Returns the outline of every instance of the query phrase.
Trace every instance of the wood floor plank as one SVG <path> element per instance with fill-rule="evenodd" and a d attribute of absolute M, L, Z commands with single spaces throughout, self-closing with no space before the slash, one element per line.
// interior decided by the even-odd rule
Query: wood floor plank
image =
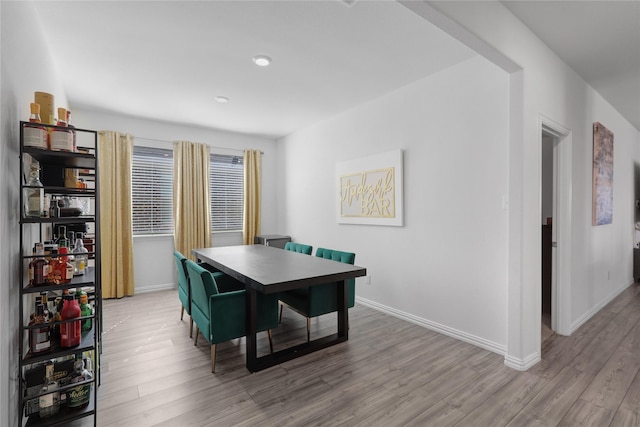
<path fill-rule="evenodd" d="M 634 379 L 637 375 L 640 369 L 640 327 L 636 326 L 625 338 L 620 345 L 614 352 L 581 396 L 582 399 L 595 405 L 610 409 L 615 411 L 620 405 Z"/>
<path fill-rule="evenodd" d="M 210 373 L 210 346 L 201 336 L 196 347 L 188 336 L 189 318 L 180 319 L 180 306 L 175 290 L 148 293 L 118 300 L 105 301 L 102 384 L 99 389 L 98 422 L 99 426 L 340 426 L 476 426 L 480 427 L 523 426 L 640 426 L 640 304 L 640 285 L 633 284 L 569 337 L 551 335 L 543 344 L 543 360 L 527 372 L 519 372 L 504 366 L 504 357 L 360 305 L 350 309 L 350 340 L 254 374 L 245 369 L 245 338 L 219 344 L 215 375 Z M 272 332 L 276 349 L 306 340 L 306 319 L 285 308 L 282 325 Z M 327 315 L 312 319 L 312 337 L 335 333 L 336 315 Z M 258 342 L 261 355 L 269 350 L 265 334 L 260 334 Z"/>
<path fill-rule="evenodd" d="M 463 427 L 471 425 L 478 426 L 502 426 L 506 425 L 542 390 L 549 380 L 526 372 L 520 373 L 471 412 L 456 425 Z"/>
<path fill-rule="evenodd" d="M 627 391 L 627 392 L 620 405 L 619 410 L 635 412 L 638 415 L 640 415 L 640 370 L 635 376 L 632 382 Z"/>
<path fill-rule="evenodd" d="M 627 409 L 619 408 L 616 413 L 613 419 L 609 425 L 609 427 L 640 427 L 640 414 L 635 411 Z"/>
<path fill-rule="evenodd" d="M 614 411 L 592 404 L 581 399 L 578 399 L 558 425 L 564 427 L 574 426 L 597 427 L 608 426 L 614 417 Z"/>
<path fill-rule="evenodd" d="M 593 379 L 593 376 L 578 370 L 568 365 L 560 374 L 549 380 L 542 390 L 509 422 L 508 426 L 513 427 L 528 425 L 551 426 L 557 425 L 563 418 Z"/>

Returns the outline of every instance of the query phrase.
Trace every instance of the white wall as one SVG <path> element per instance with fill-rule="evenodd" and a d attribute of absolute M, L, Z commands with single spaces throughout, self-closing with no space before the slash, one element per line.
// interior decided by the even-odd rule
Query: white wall
<path fill-rule="evenodd" d="M 276 196 L 277 154 L 275 141 L 265 137 L 234 133 L 210 129 L 187 126 L 116 114 L 77 109 L 72 106 L 73 124 L 78 127 L 99 130 L 111 130 L 134 135 L 134 144 L 149 145 L 172 149 L 172 143 L 162 141 L 185 140 L 210 144 L 213 152 L 233 154 L 241 154 L 240 150 L 247 148 L 263 150 L 263 182 L 262 195 L 263 199 L 261 231 L 265 234 L 276 233 Z M 134 276 L 136 293 L 177 287 L 175 265 L 173 258 L 174 243 L 172 234 L 159 236 L 134 236 Z M 213 233 L 212 238 L 212 246 L 225 246 L 242 244 L 242 233 Z"/>
<path fill-rule="evenodd" d="M 18 315 L 20 250 L 19 245 L 19 132 L 18 121 L 29 119 L 29 105 L 33 100 L 35 90 L 54 94 L 57 106 L 66 107 L 66 98 L 36 18 L 37 14 L 30 3 L 14 2 L 0 2 L 1 38 L 0 56 L 1 68 L 0 89 L 1 93 L 0 140 L 0 172 L 2 176 L 0 183 L 0 228 L 0 275 L 3 279 L 0 291 L 0 426 L 18 426 L 18 349 L 20 337 Z"/>
<path fill-rule="evenodd" d="M 515 209 L 523 214 L 509 230 L 512 242 L 509 251 L 510 266 L 508 292 L 509 302 L 507 363 L 525 370 L 540 359 L 540 202 L 540 120 L 543 115 L 570 131 L 570 223 L 558 244 L 568 248 L 571 259 L 562 266 L 564 283 L 560 292 L 563 296 L 561 319 L 566 318 L 566 333 L 572 332 L 631 283 L 632 263 L 633 163 L 638 157 L 639 131 L 635 129 L 499 2 L 444 2 L 422 4 L 403 2 L 424 17 L 467 43 L 487 47 L 481 54 L 519 65 L 521 73 L 511 69 L 512 80 L 521 82 L 512 99 L 522 99 L 521 108 L 512 103 L 510 124 L 514 129 L 511 142 L 512 156 L 509 167 L 512 172 L 509 192 L 511 196 L 518 195 L 518 204 L 510 206 L 512 216 Z M 614 176 L 614 224 L 598 227 L 591 227 L 591 192 L 592 123 L 598 120 L 615 133 Z M 447 19 L 430 12 L 431 6 L 443 13 Z"/>
<path fill-rule="evenodd" d="M 356 264 L 366 267 L 372 283 L 370 287 L 358 278 L 356 294 L 361 301 L 501 353 L 506 351 L 507 211 L 502 208 L 502 200 L 508 189 L 508 75 L 483 58 L 476 57 L 342 114 L 295 133 L 281 140 L 283 163 L 281 179 L 285 197 L 280 202 L 282 224 L 278 226 L 297 240 L 307 244 L 356 252 Z M 335 206 L 338 193 L 335 164 L 340 161 L 362 157 L 392 149 L 404 149 L 404 193 L 405 227 L 390 227 L 336 224 Z"/>

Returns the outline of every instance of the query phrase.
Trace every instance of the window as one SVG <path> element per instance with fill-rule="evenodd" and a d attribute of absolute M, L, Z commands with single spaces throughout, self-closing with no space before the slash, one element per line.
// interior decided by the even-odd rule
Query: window
<path fill-rule="evenodd" d="M 211 154 L 210 161 L 211 216 L 212 231 L 240 231 L 243 227 L 243 188 L 244 176 L 243 157 L 229 155 Z"/>
<path fill-rule="evenodd" d="M 132 188 L 132 207 L 133 235 L 170 234 L 174 233 L 173 220 L 173 151 L 169 149 L 164 149 L 138 146 L 134 146 L 133 155 Z"/>

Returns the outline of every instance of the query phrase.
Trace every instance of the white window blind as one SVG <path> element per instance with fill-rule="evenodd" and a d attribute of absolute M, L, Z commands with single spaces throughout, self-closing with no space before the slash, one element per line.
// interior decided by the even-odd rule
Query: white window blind
<path fill-rule="evenodd" d="M 211 216 L 212 231 L 235 231 L 242 230 L 243 226 L 243 186 L 244 176 L 243 157 L 229 155 L 211 154 L 210 161 Z"/>
<path fill-rule="evenodd" d="M 173 150 L 138 146 L 134 146 L 133 155 L 132 188 L 133 235 L 163 234 L 173 234 L 174 230 L 173 223 Z"/>

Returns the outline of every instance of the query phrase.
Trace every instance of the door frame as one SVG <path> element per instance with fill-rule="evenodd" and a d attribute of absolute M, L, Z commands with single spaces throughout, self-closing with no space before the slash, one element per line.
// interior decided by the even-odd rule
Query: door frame
<path fill-rule="evenodd" d="M 539 175 L 542 176 L 542 161 L 541 156 L 543 132 L 554 136 L 553 192 L 553 218 L 552 239 L 557 245 L 552 250 L 552 277 L 551 308 L 552 330 L 558 334 L 568 336 L 571 332 L 571 234 L 572 224 L 571 220 L 572 196 L 572 134 L 571 130 L 540 113 L 538 128 L 540 150 Z M 542 183 L 540 179 L 540 213 L 542 208 Z M 540 297 L 539 315 L 541 316 L 542 298 Z"/>

